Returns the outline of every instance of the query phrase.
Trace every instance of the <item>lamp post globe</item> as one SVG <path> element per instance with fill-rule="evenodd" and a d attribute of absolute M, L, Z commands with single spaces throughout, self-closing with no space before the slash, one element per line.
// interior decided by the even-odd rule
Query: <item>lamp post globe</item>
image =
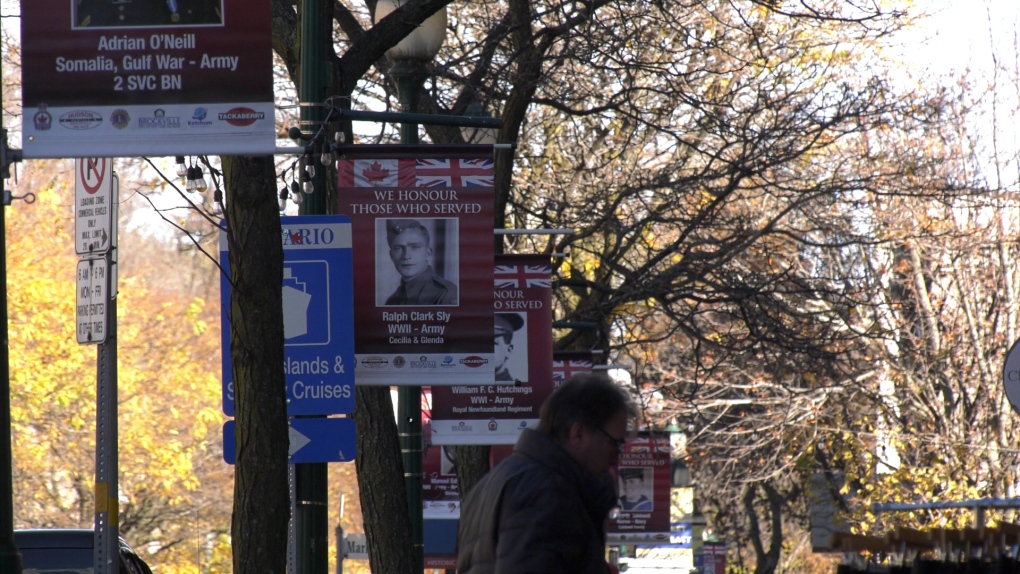
<path fill-rule="evenodd" d="M 403 39 L 395 46 L 387 51 L 387 55 L 394 60 L 410 59 L 425 62 L 432 60 L 438 53 L 444 41 L 447 23 L 447 15 L 446 8 L 444 7 L 423 22 L 410 34 Z M 376 23 L 410 0 L 379 0 L 376 6 L 375 21 Z"/>
<path fill-rule="evenodd" d="M 418 111 L 419 93 L 427 74 L 426 63 L 432 60 L 438 53 L 444 43 L 447 21 L 446 7 L 445 6 L 423 22 L 407 36 L 386 52 L 393 63 L 389 72 L 396 85 L 398 98 L 403 112 L 414 113 Z M 409 0 L 379 0 L 376 7 L 375 22 L 380 21 Z M 418 126 L 413 123 L 403 123 L 401 127 L 401 144 L 418 144 Z"/>

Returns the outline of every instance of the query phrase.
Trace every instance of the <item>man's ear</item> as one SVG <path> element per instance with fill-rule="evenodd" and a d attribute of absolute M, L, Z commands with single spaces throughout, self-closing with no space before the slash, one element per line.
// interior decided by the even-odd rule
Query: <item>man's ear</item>
<path fill-rule="evenodd" d="M 583 441 L 586 430 L 584 426 L 580 423 L 574 422 L 568 431 L 567 442 L 571 444 L 578 444 Z"/>

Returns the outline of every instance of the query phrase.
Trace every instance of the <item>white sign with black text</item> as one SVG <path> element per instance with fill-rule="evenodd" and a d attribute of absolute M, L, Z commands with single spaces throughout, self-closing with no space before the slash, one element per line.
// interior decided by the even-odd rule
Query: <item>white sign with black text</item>
<path fill-rule="evenodd" d="M 107 330 L 107 305 L 109 301 L 108 292 L 108 261 L 104 258 L 81 259 L 77 266 L 76 293 L 76 325 L 77 343 L 82 344 L 99 344 L 105 342 Z"/>
<path fill-rule="evenodd" d="M 76 254 L 97 256 L 104 254 L 110 249 L 113 239 L 113 185 L 112 158 L 80 158 L 75 160 L 75 233 L 74 237 Z"/>

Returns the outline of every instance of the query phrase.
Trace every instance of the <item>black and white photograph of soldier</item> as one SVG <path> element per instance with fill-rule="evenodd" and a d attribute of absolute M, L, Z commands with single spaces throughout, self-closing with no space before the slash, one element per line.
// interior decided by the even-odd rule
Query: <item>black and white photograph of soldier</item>
<path fill-rule="evenodd" d="M 528 378 L 527 341 L 527 333 L 525 328 L 525 318 L 522 314 L 509 312 L 495 313 L 494 322 L 494 347 L 493 356 L 496 382 L 527 382 Z"/>
<path fill-rule="evenodd" d="M 458 290 L 457 223 L 456 218 L 390 219 L 376 219 L 376 306 L 454 306 L 459 304 Z"/>
<path fill-rule="evenodd" d="M 651 468 L 643 467 L 638 468 L 626 467 L 618 470 L 619 477 L 620 507 L 623 512 L 649 512 L 653 510 L 653 503 L 652 498 L 653 486 L 651 477 L 646 483 L 645 476 L 651 476 Z"/>
<path fill-rule="evenodd" d="M 156 27 L 186 25 L 221 25 L 223 21 L 223 0 L 75 0 L 72 27 L 78 28 L 129 27 Z"/>

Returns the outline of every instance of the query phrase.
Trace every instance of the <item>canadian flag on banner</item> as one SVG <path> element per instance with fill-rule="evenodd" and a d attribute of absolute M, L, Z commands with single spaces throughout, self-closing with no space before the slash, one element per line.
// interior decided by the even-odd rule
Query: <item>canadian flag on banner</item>
<path fill-rule="evenodd" d="M 349 174 L 340 173 L 341 184 L 353 187 L 373 187 L 377 188 L 398 187 L 415 187 L 419 188 L 442 187 L 493 187 L 493 161 L 488 159 L 356 159 L 351 162 L 352 169 Z"/>

